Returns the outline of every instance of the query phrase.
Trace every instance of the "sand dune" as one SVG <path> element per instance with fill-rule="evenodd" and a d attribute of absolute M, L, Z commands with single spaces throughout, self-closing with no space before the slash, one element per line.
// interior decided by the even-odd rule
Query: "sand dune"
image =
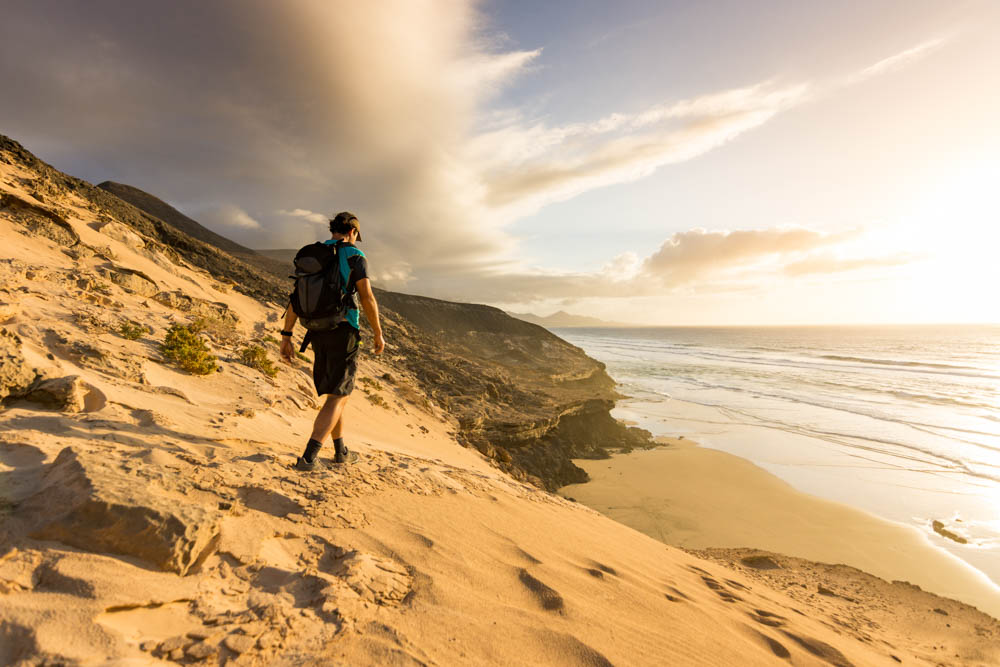
<path fill-rule="evenodd" d="M 104 221 L 70 192 L 35 198 L 28 187 L 35 175 L 0 163 L 3 190 L 40 207 L 57 207 L 83 245 L 68 242 L 62 230 L 44 237 L 9 210 L 0 211 L 0 325 L 4 330 L 4 380 L 11 389 L 0 418 L 0 664 L 150 664 L 162 661 L 220 664 L 801 665 L 987 664 L 1000 662 L 1000 624 L 965 605 L 843 569 L 831 574 L 817 564 L 774 556 L 772 571 L 752 556 L 699 556 L 668 546 L 584 506 L 514 479 L 453 438 L 456 426 L 446 414 L 408 399 L 416 384 L 388 362 L 365 358 L 360 374 L 371 379 L 392 372 L 396 385 L 363 384 L 347 408 L 352 443 L 361 455 L 356 465 L 301 474 L 289 467 L 309 432 L 314 404 L 305 362 L 282 368 L 274 379 L 235 360 L 232 345 L 215 341 L 221 372 L 198 378 L 166 364 L 157 347 L 170 323 L 187 320 L 188 313 L 142 294 L 142 283 L 118 284 L 114 266 L 140 272 L 160 290 L 179 291 L 235 315 L 231 327 L 243 341 L 261 337 L 254 324 L 273 321 L 274 311 L 190 266 L 171 260 Z M 17 368 L 52 379 L 73 378 L 45 404 L 25 387 Z M 131 341 L 115 332 L 122 319 L 138 322 L 148 332 Z"/>

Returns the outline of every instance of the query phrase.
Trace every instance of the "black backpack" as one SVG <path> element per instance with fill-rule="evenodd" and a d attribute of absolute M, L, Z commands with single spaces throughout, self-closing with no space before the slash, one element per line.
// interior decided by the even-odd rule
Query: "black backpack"
<path fill-rule="evenodd" d="M 303 247 L 299 250 L 294 259 L 295 275 L 291 276 L 296 280 L 291 299 L 291 305 L 303 326 L 310 331 L 322 331 L 334 329 L 341 323 L 347 321 L 346 314 L 349 306 L 340 250 L 341 243 L 327 245 L 320 241 Z"/>

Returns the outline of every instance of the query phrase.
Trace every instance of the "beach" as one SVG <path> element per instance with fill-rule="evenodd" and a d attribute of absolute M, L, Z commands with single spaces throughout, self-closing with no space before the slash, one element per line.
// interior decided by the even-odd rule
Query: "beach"
<path fill-rule="evenodd" d="M 994 616 L 1000 616 L 1000 591 L 988 577 L 949 553 L 932 545 L 924 534 L 912 527 L 893 523 L 851 507 L 805 494 L 749 461 L 721 451 L 704 448 L 687 439 L 667 439 L 661 448 L 616 455 L 606 460 L 575 460 L 590 474 L 591 482 L 563 487 L 560 493 L 667 544 L 691 549 L 751 547 L 825 563 L 849 565 L 889 581 L 907 581 L 929 591 L 969 603 Z"/>

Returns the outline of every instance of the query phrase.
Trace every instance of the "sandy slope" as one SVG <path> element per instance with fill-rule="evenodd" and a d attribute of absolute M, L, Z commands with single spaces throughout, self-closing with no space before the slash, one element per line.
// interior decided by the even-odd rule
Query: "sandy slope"
<path fill-rule="evenodd" d="M 0 211 L 0 326 L 18 335 L 26 362 L 47 377 L 79 376 L 85 394 L 73 413 L 17 398 L 0 413 L 0 664 L 59 662 L 142 664 L 163 660 L 236 664 L 651 664 L 991 664 L 1000 661 L 998 623 L 966 606 L 907 588 L 851 585 L 850 600 L 815 595 L 823 576 L 812 564 L 787 561 L 778 580 L 762 575 L 761 561 L 706 560 L 661 543 L 580 505 L 510 479 L 452 439 L 449 418 L 410 405 L 411 381 L 388 360 L 365 359 L 361 375 L 381 380 L 356 393 L 347 410 L 352 442 L 362 455 L 355 466 L 300 475 L 289 467 L 310 428 L 313 401 L 304 364 L 283 368 L 274 381 L 232 360 L 233 347 L 217 342 L 222 372 L 197 378 L 162 364 L 156 347 L 168 325 L 186 315 L 112 284 L 96 290 L 80 280 L 112 265 L 142 271 L 160 287 L 227 304 L 239 316 L 238 335 L 251 340 L 258 322 L 270 331 L 267 309 L 202 274 L 97 230 L 93 213 L 66 194 L 39 203 L 63 207 L 84 243 L 111 251 L 70 259 L 56 243 L 27 234 Z M 28 175 L 0 164 L 2 189 L 29 199 Z M 150 326 L 152 334 L 129 342 L 113 332 L 123 316 Z M 864 581 L 847 572 L 831 586 Z"/>

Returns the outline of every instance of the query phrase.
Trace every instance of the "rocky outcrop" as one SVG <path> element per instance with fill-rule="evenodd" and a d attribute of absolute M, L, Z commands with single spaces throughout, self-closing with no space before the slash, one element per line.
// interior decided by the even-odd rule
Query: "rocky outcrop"
<path fill-rule="evenodd" d="M 38 235 L 49 239 L 62 246 L 71 247 L 77 245 L 80 241 L 79 235 L 63 217 L 42 206 L 33 203 L 9 193 L 0 193 L 0 211 L 7 213 L 10 219 L 21 224 L 31 232 Z"/>
<path fill-rule="evenodd" d="M 77 375 L 47 379 L 37 383 L 27 395 L 28 400 L 71 413 L 96 410 L 105 405 L 106 399 L 102 392 L 83 380 Z"/>
<path fill-rule="evenodd" d="M 424 297 L 379 291 L 378 298 L 401 323 L 400 347 L 408 348 L 403 360 L 427 394 L 460 421 L 460 439 L 494 460 L 499 467 L 520 478 L 552 491 L 566 484 L 587 481 L 587 474 L 572 462 L 571 458 L 604 458 L 608 449 L 628 449 L 651 445 L 649 432 L 625 427 L 608 414 L 619 396 L 603 365 L 544 328 L 511 317 L 499 309 L 483 305 L 455 303 Z"/>
<path fill-rule="evenodd" d="M 135 470 L 126 470 L 97 455 L 65 448 L 45 471 L 39 491 L 18 506 L 18 517 L 35 539 L 56 541 L 90 551 L 110 553 L 134 557 L 160 569 L 184 575 L 214 549 L 219 532 L 219 516 L 204 505 L 187 503 L 180 494 L 152 494 L 145 491 L 148 481 Z"/>
<path fill-rule="evenodd" d="M 239 319 L 225 303 L 209 301 L 187 295 L 180 291 L 164 292 L 155 293 L 152 298 L 159 303 L 168 307 L 193 315 L 217 319 L 226 322 L 235 323 Z"/>
<path fill-rule="evenodd" d="M 17 335 L 5 329 L 0 329 L 0 400 L 10 397 L 22 396 L 30 389 L 36 378 L 36 372 L 28 366 L 21 351 L 21 340 Z"/>

